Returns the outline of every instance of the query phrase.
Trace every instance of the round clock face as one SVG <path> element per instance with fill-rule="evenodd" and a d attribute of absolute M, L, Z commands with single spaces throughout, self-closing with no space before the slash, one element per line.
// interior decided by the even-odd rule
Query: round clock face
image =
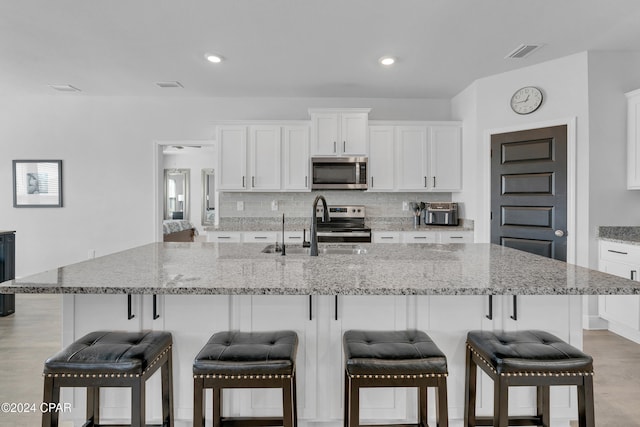
<path fill-rule="evenodd" d="M 515 92 L 511 98 L 511 107 L 513 111 L 519 114 L 529 114 L 537 110 L 540 106 L 542 104 L 543 98 L 542 92 L 537 87 L 524 87 Z"/>

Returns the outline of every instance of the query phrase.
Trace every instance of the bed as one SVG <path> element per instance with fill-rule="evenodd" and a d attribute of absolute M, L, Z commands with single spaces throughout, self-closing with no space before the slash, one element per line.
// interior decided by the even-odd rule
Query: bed
<path fill-rule="evenodd" d="M 197 230 L 191 222 L 187 220 L 163 220 L 163 242 L 193 242 L 198 234 Z"/>

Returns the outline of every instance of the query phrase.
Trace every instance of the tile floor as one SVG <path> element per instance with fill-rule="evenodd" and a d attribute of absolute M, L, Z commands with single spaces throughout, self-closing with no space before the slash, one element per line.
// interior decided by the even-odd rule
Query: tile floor
<path fill-rule="evenodd" d="M 61 297 L 56 295 L 18 295 L 16 305 L 16 315 L 0 318 L 0 402 L 29 403 L 40 402 L 42 398 L 42 363 L 49 356 L 60 349 L 61 314 Z M 598 427 L 627 427 L 640 426 L 640 345 L 605 331 L 586 331 L 584 337 L 585 351 L 593 356 L 596 371 L 595 384 L 596 423 Z M 40 424 L 40 413 L 15 414 L 0 412 L 0 427 L 34 427 Z"/>

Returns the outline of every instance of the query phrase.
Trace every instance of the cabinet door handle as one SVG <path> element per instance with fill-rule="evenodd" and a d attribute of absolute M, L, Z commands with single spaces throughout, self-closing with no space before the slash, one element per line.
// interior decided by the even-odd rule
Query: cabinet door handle
<path fill-rule="evenodd" d="M 338 295 L 335 295 L 335 305 L 334 320 L 338 321 Z"/>
<path fill-rule="evenodd" d="M 375 177 L 371 176 L 371 186 L 373 189 L 374 185 L 374 178 Z"/>
<path fill-rule="evenodd" d="M 288 239 L 286 240 L 297 240 L 302 238 L 299 236 L 290 236 L 286 238 Z"/>
<path fill-rule="evenodd" d="M 128 320 L 135 318 L 135 316 L 132 312 L 132 296 L 131 294 L 127 294 L 127 314 Z"/>
<path fill-rule="evenodd" d="M 245 188 L 245 176 L 243 176 L 242 179 L 242 188 Z"/>
<path fill-rule="evenodd" d="M 219 236 L 216 238 L 221 239 L 230 239 L 230 236 Z"/>
<path fill-rule="evenodd" d="M 269 238 L 266 236 L 254 236 L 254 240 L 261 240 Z"/>
<path fill-rule="evenodd" d="M 436 178 L 434 175 L 433 180 L 433 186 L 435 189 L 436 185 Z"/>
<path fill-rule="evenodd" d="M 309 295 L 309 319 L 310 321 L 313 320 L 313 296 L 311 295 Z"/>
<path fill-rule="evenodd" d="M 463 236 L 451 236 L 448 238 L 453 239 L 463 239 Z"/>
<path fill-rule="evenodd" d="M 630 279 L 632 280 L 636 280 L 635 277 L 637 273 L 637 271 L 635 270 L 631 270 L 630 275 Z"/>
<path fill-rule="evenodd" d="M 426 189 L 427 185 L 427 178 L 425 175 L 424 180 L 424 186 Z"/>
<path fill-rule="evenodd" d="M 308 187 L 308 176 L 305 176 L 305 188 Z"/>
<path fill-rule="evenodd" d="M 425 236 L 413 236 L 413 239 L 427 239 L 427 237 Z"/>
<path fill-rule="evenodd" d="M 518 319 L 517 312 L 517 296 L 515 295 L 513 295 L 513 314 L 509 317 L 515 321 L 519 320 Z"/>
<path fill-rule="evenodd" d="M 337 143 L 338 142 L 334 141 L 334 148 L 333 152 L 336 153 L 337 151 Z"/>
<path fill-rule="evenodd" d="M 392 239 L 395 237 L 391 236 L 382 236 L 379 238 L 384 239 Z"/>
<path fill-rule="evenodd" d="M 255 188 L 255 176 L 252 176 L 252 188 Z"/>
<path fill-rule="evenodd" d="M 346 152 L 346 141 L 343 141 L 343 152 Z"/>
<path fill-rule="evenodd" d="M 493 320 L 493 297 L 494 296 L 490 295 L 488 297 L 488 308 L 489 312 L 485 317 L 490 320 Z"/>
<path fill-rule="evenodd" d="M 609 249 L 608 252 L 620 254 L 626 255 L 628 254 L 627 252 L 612 250 Z"/>
<path fill-rule="evenodd" d="M 157 296 L 155 293 L 153 296 L 153 319 L 155 320 L 159 318 L 161 316 L 158 314 L 157 303 Z"/>

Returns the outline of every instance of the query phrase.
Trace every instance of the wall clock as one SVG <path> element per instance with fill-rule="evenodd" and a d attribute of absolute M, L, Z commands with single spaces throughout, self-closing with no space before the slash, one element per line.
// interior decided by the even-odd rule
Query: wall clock
<path fill-rule="evenodd" d="M 543 95 L 540 89 L 532 86 L 524 87 L 516 91 L 511 98 L 510 105 L 514 112 L 523 115 L 532 113 L 538 109 L 541 105 L 543 100 Z"/>

